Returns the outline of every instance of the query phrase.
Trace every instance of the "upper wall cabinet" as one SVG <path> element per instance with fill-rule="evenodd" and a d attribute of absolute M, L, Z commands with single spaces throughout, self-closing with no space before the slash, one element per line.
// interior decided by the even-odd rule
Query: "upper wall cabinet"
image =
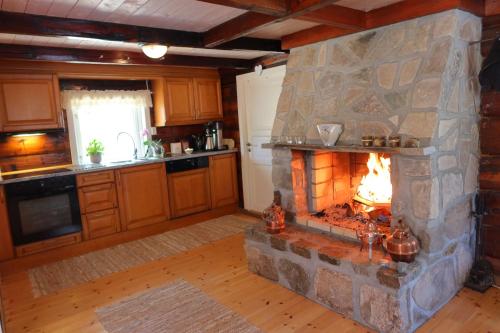
<path fill-rule="evenodd" d="M 213 120 L 220 120 L 223 116 L 222 109 L 220 80 L 216 77 L 168 77 L 161 79 L 155 80 L 153 84 L 155 109 L 155 126 L 165 126 L 195 124 Z"/>
<path fill-rule="evenodd" d="M 205 121 L 221 119 L 223 116 L 222 110 L 221 91 L 220 80 L 211 78 L 195 78 L 194 81 L 196 107 L 196 119 Z"/>
<path fill-rule="evenodd" d="M 57 77 L 52 75 L 26 75 L 16 74 L 8 75 L 0 75 L 0 132 L 9 132 L 52 129 L 63 127 L 62 115 L 59 102 L 59 87 Z"/>

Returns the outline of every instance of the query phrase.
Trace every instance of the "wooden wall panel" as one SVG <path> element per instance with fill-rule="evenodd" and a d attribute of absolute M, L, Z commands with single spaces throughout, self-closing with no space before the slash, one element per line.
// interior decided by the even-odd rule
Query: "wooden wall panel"
<path fill-rule="evenodd" d="M 500 129 L 500 92 L 488 91 L 483 90 L 481 93 L 481 122 L 480 126 L 481 156 L 479 182 L 481 194 L 485 200 L 486 214 L 483 220 L 484 248 L 486 256 L 493 258 L 493 262 L 500 262 L 495 259 L 500 259 L 500 141 L 499 137 Z M 487 55 L 491 46 L 492 42 L 487 40 L 499 35 L 500 27 L 500 15 L 483 18 L 483 34 L 482 39 L 485 40 L 481 45 L 481 51 L 483 56 Z M 495 270 L 500 274 L 500 266 L 495 266 Z"/>
<path fill-rule="evenodd" d="M 0 167 L 3 172 L 36 168 L 65 164 L 71 164 L 71 157 L 68 136 L 66 132 L 56 132 L 38 136 L 22 137 L 4 136 L 0 137 Z"/>

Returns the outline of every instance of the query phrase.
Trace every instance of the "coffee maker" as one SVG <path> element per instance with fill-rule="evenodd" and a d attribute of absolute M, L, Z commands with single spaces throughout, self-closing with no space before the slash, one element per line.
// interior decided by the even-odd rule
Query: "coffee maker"
<path fill-rule="evenodd" d="M 215 139 L 216 146 L 218 150 L 220 150 L 224 149 L 223 138 L 223 123 L 220 121 L 216 121 L 214 127 L 216 136 Z"/>
<path fill-rule="evenodd" d="M 205 133 L 206 139 L 205 150 L 224 150 L 223 137 L 223 123 L 219 121 L 217 122 L 210 122 L 205 125 Z"/>

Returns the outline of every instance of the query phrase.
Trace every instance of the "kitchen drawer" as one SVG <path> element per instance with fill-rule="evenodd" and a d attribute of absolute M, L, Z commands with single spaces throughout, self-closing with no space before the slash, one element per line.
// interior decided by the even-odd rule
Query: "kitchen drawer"
<path fill-rule="evenodd" d="M 120 231 L 120 225 L 119 214 L 117 209 L 110 209 L 107 210 L 91 213 L 84 215 L 82 220 L 83 226 L 83 236 L 85 240 L 89 239 L 93 239 L 104 236 L 112 234 Z"/>
<path fill-rule="evenodd" d="M 105 184 L 95 185 L 82 187 L 78 189 L 78 192 L 80 207 L 81 214 L 84 214 L 108 209 L 117 208 L 117 199 L 115 185 L 114 183 L 107 183 Z"/>
<path fill-rule="evenodd" d="M 114 182 L 114 174 L 113 170 L 107 170 L 109 171 L 104 171 L 88 173 L 81 174 L 77 175 L 77 183 L 78 187 L 86 186 L 91 185 L 101 184 L 105 183 Z"/>
<path fill-rule="evenodd" d="M 25 245 L 15 247 L 16 255 L 19 257 L 28 255 L 53 249 L 77 243 L 81 241 L 81 232 L 66 235 L 55 238 L 45 240 L 38 242 L 32 243 Z"/>

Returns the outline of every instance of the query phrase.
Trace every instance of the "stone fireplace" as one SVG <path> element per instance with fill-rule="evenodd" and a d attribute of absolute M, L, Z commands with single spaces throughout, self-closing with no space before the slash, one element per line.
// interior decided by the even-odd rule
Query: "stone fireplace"
<path fill-rule="evenodd" d="M 477 185 L 478 163 L 478 122 L 479 92 L 477 76 L 481 58 L 478 45 L 469 45 L 481 37 L 479 18 L 459 10 L 453 10 L 291 50 L 272 134 L 272 143 L 266 146 L 273 152 L 273 182 L 287 216 L 287 231 L 271 237 L 260 225 L 247 231 L 246 248 L 250 270 L 279 283 L 367 326 L 385 332 L 402 332 L 413 331 L 450 300 L 462 286 L 468 274 L 474 255 L 475 228 L 471 213 Z M 388 233 L 398 219 L 403 219 L 420 242 L 421 251 L 412 264 L 395 263 L 377 248 L 371 261 L 365 252 L 361 252 L 355 240 L 356 215 L 359 211 L 378 222 Z M 390 160 L 391 201 L 374 206 L 356 198 L 361 180 L 367 175 L 370 153 Z M 365 135 L 401 135 L 403 144 L 406 138 L 417 138 L 421 144 L 419 148 L 361 148 L 361 137 Z M 317 123 L 342 123 L 345 129 L 335 147 L 322 147 L 316 128 Z M 306 144 L 286 144 L 281 142 L 282 136 L 305 136 Z M 325 219 L 325 213 L 330 213 L 331 219 Z"/>

